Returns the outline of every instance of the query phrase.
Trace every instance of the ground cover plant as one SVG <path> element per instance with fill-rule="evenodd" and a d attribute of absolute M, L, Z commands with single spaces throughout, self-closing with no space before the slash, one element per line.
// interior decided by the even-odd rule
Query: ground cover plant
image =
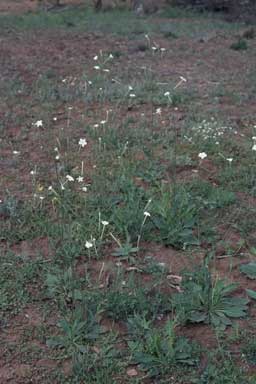
<path fill-rule="evenodd" d="M 137 16 L 124 8 L 101 13 L 86 5 L 70 0 L 66 7 L 48 12 L 37 10 L 31 2 L 21 5 L 13 1 L 0 5 L 0 105 L 0 324 L 1 328 L 0 381 L 4 383 L 140 383 L 221 384 L 256 383 L 255 355 L 256 243 L 255 231 L 256 191 L 255 45 L 254 34 L 242 23 L 227 23 L 222 17 L 168 6 L 155 15 Z"/>

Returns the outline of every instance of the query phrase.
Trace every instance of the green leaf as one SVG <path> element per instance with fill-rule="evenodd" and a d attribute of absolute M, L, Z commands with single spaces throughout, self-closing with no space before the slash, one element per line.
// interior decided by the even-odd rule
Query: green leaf
<path fill-rule="evenodd" d="M 246 289 L 246 291 L 247 295 L 253 299 L 255 299 L 256 301 L 256 291 L 248 289 Z"/>
<path fill-rule="evenodd" d="M 246 274 L 250 279 L 256 279 L 256 263 L 254 262 L 252 262 L 241 266 L 240 268 L 241 272 Z"/>

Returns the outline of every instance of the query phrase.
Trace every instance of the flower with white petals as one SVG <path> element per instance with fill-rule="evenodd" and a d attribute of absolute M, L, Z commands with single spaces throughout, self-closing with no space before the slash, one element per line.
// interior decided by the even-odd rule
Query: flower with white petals
<path fill-rule="evenodd" d="M 99 123 L 103 125 L 106 124 L 106 120 L 103 120 Z"/>
<path fill-rule="evenodd" d="M 13 153 L 15 155 L 19 155 L 20 153 L 20 151 L 18 151 L 14 150 Z"/>
<path fill-rule="evenodd" d="M 134 98 L 137 96 L 133 93 L 132 92 L 129 96 L 129 97 Z"/>
<path fill-rule="evenodd" d="M 93 247 L 93 243 L 89 241 L 86 241 L 85 246 L 88 250 L 89 249 Z"/>
<path fill-rule="evenodd" d="M 98 55 L 94 56 L 93 60 L 96 61 L 98 60 L 98 56 L 96 56 Z"/>
<path fill-rule="evenodd" d="M 86 186 L 85 186 L 80 189 L 84 192 L 87 192 L 88 190 Z"/>
<path fill-rule="evenodd" d="M 78 143 L 81 148 L 82 146 L 82 148 L 86 146 L 87 144 L 87 142 L 85 138 L 80 138 Z"/>
<path fill-rule="evenodd" d="M 146 211 L 143 213 L 145 217 L 150 217 L 152 215 L 148 212 Z"/>
<path fill-rule="evenodd" d="M 41 120 L 39 120 L 35 122 L 34 125 L 38 128 L 43 126 L 43 121 Z"/>
<path fill-rule="evenodd" d="M 94 66 L 94 67 L 95 70 L 99 70 L 101 68 L 98 66 Z"/>
<path fill-rule="evenodd" d="M 256 144 L 254 144 L 252 148 L 253 151 L 256 151 Z"/>
<path fill-rule="evenodd" d="M 198 154 L 198 157 L 203 160 L 204 159 L 208 156 L 207 155 L 205 152 L 202 152 Z"/>
<path fill-rule="evenodd" d="M 162 111 L 162 109 L 161 108 L 157 108 L 156 110 L 156 114 L 159 114 L 160 115 Z"/>
<path fill-rule="evenodd" d="M 103 226 L 105 226 L 109 225 L 109 222 L 107 221 L 102 220 L 101 222 Z"/>
<path fill-rule="evenodd" d="M 66 175 L 66 179 L 71 182 L 74 182 L 74 178 L 70 175 Z"/>
<path fill-rule="evenodd" d="M 78 183 L 79 183 L 83 182 L 84 178 L 82 176 L 78 176 L 76 179 Z"/>
<path fill-rule="evenodd" d="M 167 97 L 170 96 L 170 92 L 168 91 L 164 93 L 165 94 L 163 95 Z"/>
<path fill-rule="evenodd" d="M 227 161 L 231 163 L 233 160 L 233 158 L 226 158 Z"/>

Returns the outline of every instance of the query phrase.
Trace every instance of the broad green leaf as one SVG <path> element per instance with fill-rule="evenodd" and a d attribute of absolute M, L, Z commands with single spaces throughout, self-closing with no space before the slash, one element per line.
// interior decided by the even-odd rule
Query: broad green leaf
<path fill-rule="evenodd" d="M 256 301 L 256 291 L 248 289 L 246 289 L 246 291 L 247 295 L 253 299 L 255 299 Z"/>

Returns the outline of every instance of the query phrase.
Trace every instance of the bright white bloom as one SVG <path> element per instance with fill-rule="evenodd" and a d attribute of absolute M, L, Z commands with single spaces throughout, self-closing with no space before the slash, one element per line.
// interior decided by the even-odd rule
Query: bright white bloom
<path fill-rule="evenodd" d="M 36 171 L 35 170 L 31 170 L 30 173 L 31 175 L 35 175 L 36 173 Z"/>
<path fill-rule="evenodd" d="M 103 221 L 105 220 L 101 221 L 102 225 L 105 226 L 109 225 L 109 222 L 107 221 Z"/>
<path fill-rule="evenodd" d="M 132 88 L 134 87 L 130 86 L 127 88 L 131 91 L 134 89 Z"/>
<path fill-rule="evenodd" d="M 39 120 L 35 122 L 34 125 L 38 128 L 43 126 L 43 124 L 42 120 Z"/>
<path fill-rule="evenodd" d="M 58 147 L 55 147 L 54 150 L 56 152 L 58 152 Z"/>
<path fill-rule="evenodd" d="M 168 96 L 166 97 L 170 96 L 170 92 L 168 91 L 164 93 L 164 96 Z"/>
<path fill-rule="evenodd" d="M 103 69 L 103 71 L 109 73 L 110 71 L 110 70 L 106 68 L 107 69 Z"/>
<path fill-rule="evenodd" d="M 252 148 L 253 151 L 256 151 L 256 144 L 254 144 Z"/>
<path fill-rule="evenodd" d="M 13 153 L 15 155 L 19 155 L 20 153 L 20 151 L 18 151 L 14 150 Z"/>
<path fill-rule="evenodd" d="M 86 186 L 84 186 L 83 188 L 82 186 L 82 191 L 84 192 L 88 192 L 86 191 L 88 190 Z"/>
<path fill-rule="evenodd" d="M 88 81 L 88 84 L 91 85 L 92 85 L 92 81 Z"/>
<path fill-rule="evenodd" d="M 162 109 L 161 108 L 157 108 L 156 110 L 156 114 L 159 114 L 160 115 L 162 111 Z"/>
<path fill-rule="evenodd" d="M 233 158 L 227 158 L 226 160 L 231 163 L 233 160 Z"/>
<path fill-rule="evenodd" d="M 57 161 L 61 158 L 60 157 L 59 155 L 56 155 L 55 158 Z"/>
<path fill-rule="evenodd" d="M 98 55 L 94 56 L 93 60 L 96 61 L 98 60 L 98 56 L 96 56 Z"/>
<path fill-rule="evenodd" d="M 85 246 L 88 250 L 89 249 L 93 247 L 93 243 L 89 241 L 86 241 Z"/>
<path fill-rule="evenodd" d="M 78 176 L 77 179 L 76 179 L 78 183 L 79 183 L 83 182 L 84 178 L 82 176 Z"/>
<path fill-rule="evenodd" d="M 94 124 L 94 128 L 98 128 L 99 126 L 99 124 Z"/>
<path fill-rule="evenodd" d="M 252 139 L 254 142 L 256 140 L 256 136 L 253 136 Z"/>
<path fill-rule="evenodd" d="M 95 70 L 99 70 L 101 68 L 98 66 L 94 66 L 94 67 Z"/>
<path fill-rule="evenodd" d="M 41 200 L 44 200 L 44 196 L 39 196 L 40 201 Z"/>
<path fill-rule="evenodd" d="M 106 120 L 103 120 L 100 122 L 103 126 L 106 122 Z"/>
<path fill-rule="evenodd" d="M 150 217 L 151 215 L 149 212 L 145 211 L 144 214 L 145 217 Z"/>
<path fill-rule="evenodd" d="M 155 51 L 157 50 L 157 47 L 153 46 L 152 46 L 152 50 Z"/>
<path fill-rule="evenodd" d="M 160 50 L 162 51 L 160 52 L 165 52 L 166 50 L 167 49 L 162 47 Z"/>
<path fill-rule="evenodd" d="M 87 145 L 87 142 L 85 138 L 81 138 L 79 139 L 79 143 L 78 143 L 80 147 L 81 145 L 82 149 L 84 147 Z"/>
<path fill-rule="evenodd" d="M 187 79 L 182 76 L 180 76 L 180 80 L 184 82 L 187 82 Z"/>
<path fill-rule="evenodd" d="M 74 178 L 70 175 L 66 175 L 66 179 L 71 182 L 75 181 L 74 180 Z"/>
<path fill-rule="evenodd" d="M 115 57 L 111 54 L 109 54 L 109 58 L 112 59 Z"/>
<path fill-rule="evenodd" d="M 207 157 L 207 154 L 204 152 L 202 152 L 198 154 L 198 157 L 203 160 L 203 159 Z"/>
<path fill-rule="evenodd" d="M 49 191 L 52 191 L 54 189 L 52 188 L 54 187 L 50 186 L 48 188 Z"/>
<path fill-rule="evenodd" d="M 135 98 L 136 96 L 136 95 L 132 93 L 133 94 L 128 95 L 132 98 Z"/>

